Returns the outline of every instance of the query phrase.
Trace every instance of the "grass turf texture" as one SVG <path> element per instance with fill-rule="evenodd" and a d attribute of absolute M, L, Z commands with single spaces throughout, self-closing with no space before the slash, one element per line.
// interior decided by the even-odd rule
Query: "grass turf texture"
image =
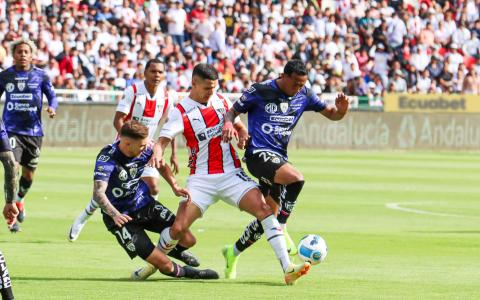
<path fill-rule="evenodd" d="M 1 249 L 6 256 L 16 298 L 21 299 L 278 299 L 480 299 L 480 208 L 479 201 L 480 159 L 477 153 L 387 152 L 291 151 L 290 159 L 305 176 L 306 183 L 289 224 L 289 232 L 296 241 L 308 233 L 318 233 L 328 241 L 329 253 L 326 262 L 313 267 L 309 275 L 292 287 L 284 287 L 282 272 L 267 242 L 263 239 L 240 257 L 237 280 L 199 281 L 175 280 L 157 273 L 147 282 L 129 282 L 130 272 L 144 263 L 139 259 L 131 261 L 104 226 L 99 212 L 92 217 L 76 243 L 67 242 L 67 232 L 75 216 L 83 210 L 91 195 L 93 162 L 98 149 L 44 149 L 34 183 L 26 199 L 27 217 L 20 234 L 10 234 L 5 225 L 1 231 Z M 213 268 L 223 276 L 224 261 L 220 251 L 224 244 L 234 242 L 252 218 L 219 201 L 192 229 L 198 241 L 192 251 L 199 256 L 203 267 Z M 178 202 L 163 182 L 160 200 L 175 211 Z M 396 203 L 399 207 L 416 210 L 412 212 L 388 209 L 386 203 Z M 185 183 L 186 168 L 181 168 L 180 182 Z M 185 166 L 185 151 L 181 149 L 180 163 Z M 450 214 L 455 216 L 434 215 L 430 213 Z M 159 236 L 152 235 L 154 243 Z"/>

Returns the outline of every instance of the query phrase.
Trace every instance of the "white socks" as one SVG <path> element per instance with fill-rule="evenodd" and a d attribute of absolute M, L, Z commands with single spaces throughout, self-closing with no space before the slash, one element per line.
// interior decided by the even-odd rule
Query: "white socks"
<path fill-rule="evenodd" d="M 170 232 L 170 227 L 167 227 L 161 232 L 159 242 L 157 247 L 164 253 L 167 254 L 175 247 L 178 242 L 178 240 L 174 240 L 170 235 L 169 230 Z"/>
<path fill-rule="evenodd" d="M 271 215 L 261 221 L 262 226 L 264 230 L 265 235 L 267 239 L 274 251 L 276 256 L 279 260 L 284 271 L 285 271 L 290 264 L 290 259 L 288 253 L 284 236 L 283 231 L 278 221 L 274 215 Z"/>

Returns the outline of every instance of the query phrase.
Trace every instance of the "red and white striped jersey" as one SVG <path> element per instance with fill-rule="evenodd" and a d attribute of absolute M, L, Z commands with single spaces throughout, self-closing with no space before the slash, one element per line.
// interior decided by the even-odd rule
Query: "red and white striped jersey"
<path fill-rule="evenodd" d="M 232 105 L 230 101 L 225 97 L 219 94 L 216 94 L 211 97 L 206 105 L 197 102 L 188 97 L 181 101 L 170 113 L 168 117 L 168 121 L 164 124 L 160 133 L 160 137 L 167 137 L 172 139 L 178 134 L 183 133 L 190 153 L 189 160 L 190 174 L 201 174 L 199 175 L 229 173 L 241 167 L 240 161 L 236 152 L 231 144 L 222 142 L 221 137 L 225 114 Z"/>
<path fill-rule="evenodd" d="M 125 121 L 132 119 L 138 121 L 149 128 L 149 138 L 152 139 L 160 122 L 165 120 L 168 115 L 169 111 L 173 108 L 173 104 L 178 101 L 178 96 L 176 92 L 172 91 L 168 91 L 161 85 L 158 87 L 155 95 L 151 97 L 148 92 L 143 81 L 133 84 L 125 90 L 123 99 L 118 103 L 116 111 L 117 111 L 127 114 Z"/>

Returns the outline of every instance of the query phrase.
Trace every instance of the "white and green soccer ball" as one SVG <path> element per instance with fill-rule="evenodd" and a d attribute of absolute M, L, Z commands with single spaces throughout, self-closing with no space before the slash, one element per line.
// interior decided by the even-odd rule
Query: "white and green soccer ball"
<path fill-rule="evenodd" d="M 326 243 L 324 239 L 318 235 L 313 234 L 309 234 L 301 239 L 298 245 L 298 254 L 301 260 L 308 262 L 312 265 L 318 264 L 324 261 L 328 253 L 328 248 Z"/>

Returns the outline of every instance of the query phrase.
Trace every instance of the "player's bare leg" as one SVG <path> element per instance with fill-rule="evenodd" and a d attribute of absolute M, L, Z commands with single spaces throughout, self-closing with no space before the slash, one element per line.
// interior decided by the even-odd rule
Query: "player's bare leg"
<path fill-rule="evenodd" d="M 156 272 L 157 268 L 162 274 L 172 277 L 183 278 L 181 277 L 192 279 L 217 279 L 219 278 L 218 274 L 214 271 L 209 269 L 203 270 L 199 270 L 189 266 L 185 266 L 183 267 L 169 260 L 167 256 L 161 251 L 157 248 L 154 248 L 153 252 L 146 258 L 146 260 L 149 266 L 153 267 Z M 142 268 L 137 271 L 133 273 L 142 272 Z M 136 278 L 132 276 L 133 279 L 146 279 L 144 278 Z"/>
<path fill-rule="evenodd" d="M 20 177 L 18 186 L 18 190 L 15 202 L 17 207 L 19 211 L 17 218 L 17 223 L 13 224 L 10 230 L 14 232 L 20 231 L 20 227 L 19 223 L 23 222 L 26 216 L 25 206 L 24 202 L 24 198 L 29 190 L 32 184 L 35 170 L 24 166 L 22 166 L 22 173 Z"/>
<path fill-rule="evenodd" d="M 265 233 L 267 240 L 271 246 L 280 262 L 285 275 L 285 282 L 289 285 L 294 284 L 298 278 L 307 273 L 310 267 L 308 263 L 297 265 L 292 264 L 288 254 L 285 240 L 283 234 L 283 230 L 274 215 L 270 207 L 265 201 L 259 189 L 255 188 L 247 192 L 240 201 L 239 208 L 251 214 L 260 221 Z"/>
<path fill-rule="evenodd" d="M 199 208 L 192 203 L 182 202 L 179 206 L 174 224 L 170 227 L 165 228 L 161 233 L 157 248 L 163 253 L 169 255 L 171 251 L 175 252 L 180 247 L 189 248 L 196 242 L 195 238 L 189 229 L 192 223 L 201 216 L 201 212 Z M 133 272 L 132 277 L 134 279 L 144 280 L 156 272 L 156 268 L 151 264 L 147 264 L 146 266 Z M 194 266 L 190 264 L 185 259 L 179 259 L 187 264 Z M 192 255 L 184 250 L 183 253 L 190 255 Z"/>

